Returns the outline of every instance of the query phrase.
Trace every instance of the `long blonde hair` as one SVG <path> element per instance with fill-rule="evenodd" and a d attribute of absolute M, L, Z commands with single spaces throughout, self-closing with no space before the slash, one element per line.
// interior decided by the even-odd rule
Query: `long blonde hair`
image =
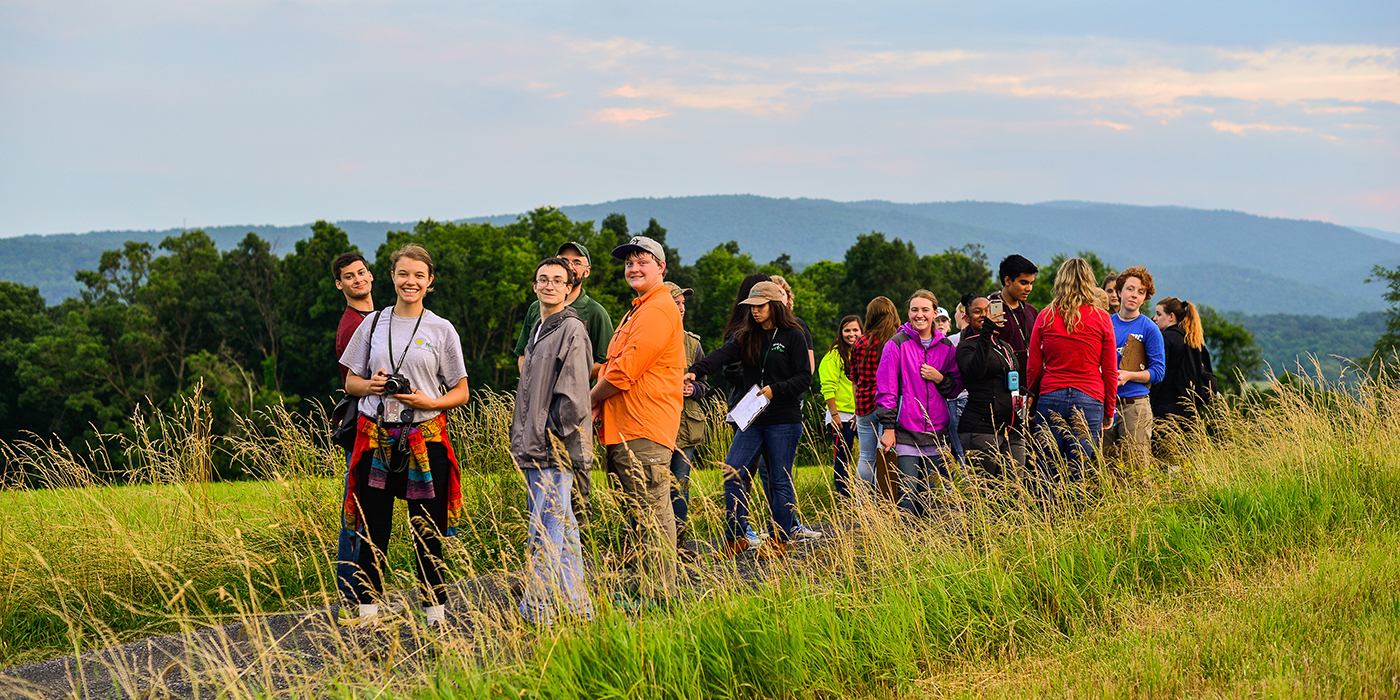
<path fill-rule="evenodd" d="M 1076 332 L 1082 320 L 1080 310 L 1082 306 L 1099 307 L 1106 299 L 1106 295 L 1098 285 L 1097 280 L 1089 263 L 1082 258 L 1077 257 L 1066 260 L 1060 267 L 1055 278 L 1051 308 L 1063 321 L 1067 332 L 1072 334 Z"/>

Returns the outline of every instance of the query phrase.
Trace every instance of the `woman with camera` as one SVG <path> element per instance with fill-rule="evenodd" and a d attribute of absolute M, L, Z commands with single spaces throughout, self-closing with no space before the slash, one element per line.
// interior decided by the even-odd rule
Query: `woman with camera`
<path fill-rule="evenodd" d="M 360 397 L 358 431 L 351 454 L 341 526 L 356 533 L 353 557 L 360 570 L 352 583 L 359 609 L 351 624 L 372 625 L 377 623 L 395 498 L 406 499 L 421 596 L 428 625 L 441 625 L 444 620 L 444 566 L 441 537 L 454 535 L 461 512 L 460 470 L 447 436 L 445 411 L 467 403 L 469 390 L 459 336 L 451 323 L 424 308 L 423 301 L 433 284 L 433 262 L 426 249 L 409 243 L 390 257 L 397 303 L 362 322 L 339 361 L 348 369 L 346 392 Z"/>

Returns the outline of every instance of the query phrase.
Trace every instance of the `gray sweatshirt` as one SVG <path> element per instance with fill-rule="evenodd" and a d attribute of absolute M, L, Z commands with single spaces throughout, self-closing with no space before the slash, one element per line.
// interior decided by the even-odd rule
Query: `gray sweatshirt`
<path fill-rule="evenodd" d="M 524 363 L 518 388 L 510 436 L 510 452 L 518 467 L 524 469 L 561 467 L 590 468 L 593 459 L 590 399 L 590 372 L 593 360 L 591 342 L 583 322 L 572 308 L 567 307 L 531 329 L 524 356 Z"/>

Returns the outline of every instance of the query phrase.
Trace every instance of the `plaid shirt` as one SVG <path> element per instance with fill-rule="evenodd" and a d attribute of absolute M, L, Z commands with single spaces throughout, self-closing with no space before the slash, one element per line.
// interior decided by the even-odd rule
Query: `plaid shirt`
<path fill-rule="evenodd" d="M 882 355 L 883 345 L 871 334 L 862 335 L 853 345 L 850 354 L 850 360 L 844 370 L 853 383 L 855 402 L 855 411 L 857 415 L 867 415 L 875 410 L 876 384 L 876 372 Z"/>

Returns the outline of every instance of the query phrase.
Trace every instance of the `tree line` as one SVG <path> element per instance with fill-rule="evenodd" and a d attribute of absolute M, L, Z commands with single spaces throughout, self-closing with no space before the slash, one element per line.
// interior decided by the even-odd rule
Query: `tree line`
<path fill-rule="evenodd" d="M 232 430 L 236 416 L 252 417 L 277 404 L 304 414 L 333 402 L 340 386 L 333 349 L 336 325 L 346 304 L 328 269 L 333 258 L 353 248 L 344 230 L 322 220 L 291 251 L 279 257 L 269 242 L 252 233 L 222 253 L 201 229 L 166 238 L 157 246 L 136 241 L 102 254 L 96 269 L 77 272 L 81 294 L 48 306 L 35 287 L 0 281 L 0 439 L 11 440 L 30 433 L 78 447 L 100 434 L 131 433 L 133 412 L 161 408 L 197 394 L 211 405 L 215 432 Z M 784 275 L 793 287 L 796 313 L 810 325 L 819 356 L 832 341 L 837 321 L 846 314 L 863 314 L 867 301 L 883 294 L 900 304 L 919 288 L 930 289 L 950 312 L 963 293 L 995 289 L 993 266 L 978 244 L 921 255 L 912 243 L 875 232 L 858 235 L 841 261 L 821 261 L 796 271 L 788 254 L 760 263 L 733 241 L 713 248 L 688 265 L 666 241 L 666 230 L 653 218 L 643 230 L 631 231 L 624 215 L 612 213 L 600 222 L 573 221 L 556 208 L 539 208 L 506 225 L 423 220 L 410 231 L 391 231 L 374 253 L 374 297 L 379 307 L 394 300 L 387 262 L 390 252 L 409 242 L 420 243 L 434 255 L 437 279 L 425 305 L 457 326 L 473 388 L 513 389 L 518 376 L 513 347 L 532 296 L 529 280 L 535 264 L 570 240 L 583 243 L 592 253 L 592 274 L 585 289 L 618 320 L 634 298 L 609 250 L 639 233 L 666 245 L 669 279 L 694 290 L 685 323 L 710 348 L 716 347 L 742 277 L 754 272 Z M 1248 330 L 1206 309 L 1205 326 L 1220 377 L 1259 375 L 1259 350 Z M 1049 300 L 1056 270 L 1066 256 L 1057 256 L 1042 267 L 1031 302 L 1042 308 Z M 1111 269 L 1092 252 L 1081 252 L 1101 277 Z"/>

